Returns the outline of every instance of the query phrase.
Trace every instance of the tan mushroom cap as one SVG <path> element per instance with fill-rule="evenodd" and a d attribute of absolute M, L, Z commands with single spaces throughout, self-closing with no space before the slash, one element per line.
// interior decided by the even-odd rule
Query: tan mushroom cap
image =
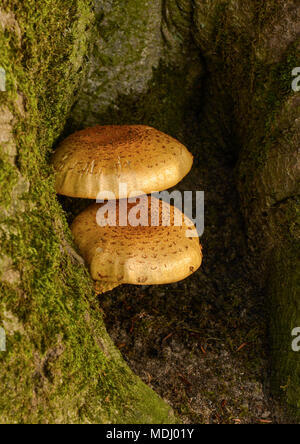
<path fill-rule="evenodd" d="M 140 125 L 132 126 L 97 126 L 77 132 L 70 136 L 61 143 L 55 152 L 53 158 L 53 163 L 56 174 L 56 193 L 72 197 L 96 199 L 99 192 L 109 191 L 115 194 L 116 199 L 125 198 L 165 190 L 176 185 L 192 169 L 193 157 L 186 147 L 173 138 L 151 127 Z M 120 183 L 126 183 L 127 191 L 118 192 Z"/>
<path fill-rule="evenodd" d="M 121 204 L 121 214 L 126 216 L 126 211 L 119 201 L 110 201 L 105 204 L 94 204 L 90 206 L 77 217 L 72 225 L 72 231 L 76 242 L 82 255 L 89 266 L 91 275 L 94 280 L 114 283 L 111 287 L 123 284 L 147 285 L 166 284 L 176 282 L 184 279 L 196 271 L 202 263 L 202 250 L 198 237 L 188 237 L 188 235 L 197 235 L 196 229 L 192 222 L 177 209 L 172 206 L 153 197 L 144 196 L 143 204 L 146 208 L 144 220 L 157 221 L 157 226 L 119 226 L 119 213 Z M 100 226 L 97 222 L 97 212 L 99 221 L 99 211 L 104 205 L 108 208 L 113 209 L 115 204 L 117 212 L 117 226 Z M 134 204 L 128 204 L 128 212 L 129 216 Z M 182 226 L 175 226 L 174 220 L 177 225 L 179 220 L 183 222 Z M 163 226 L 170 220 L 172 226 Z"/>

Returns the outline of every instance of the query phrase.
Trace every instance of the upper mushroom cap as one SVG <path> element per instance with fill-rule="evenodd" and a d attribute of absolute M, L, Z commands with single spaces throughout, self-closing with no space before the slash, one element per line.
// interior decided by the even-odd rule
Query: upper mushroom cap
<path fill-rule="evenodd" d="M 159 226 L 119 226 L 119 220 L 120 202 L 110 201 L 107 205 L 116 205 L 117 215 L 117 221 L 116 226 L 99 226 L 97 222 L 97 213 L 103 204 L 92 204 L 75 219 L 71 227 L 75 241 L 82 255 L 89 266 L 91 275 L 94 280 L 100 280 L 122 284 L 151 285 L 172 283 L 186 278 L 198 269 L 202 262 L 202 250 L 198 237 L 188 237 L 188 233 L 196 235 L 196 229 L 192 222 L 177 209 L 172 206 L 153 197 L 157 203 L 155 208 L 151 207 L 151 198 L 146 196 L 147 208 L 147 215 L 151 221 L 151 212 L 159 216 Z M 174 220 L 179 221 L 180 217 L 183 222 L 182 226 L 175 226 Z M 169 219 L 172 226 L 164 226 Z M 129 213 L 134 205 L 128 204 Z M 121 206 L 121 213 L 125 210 Z"/>
<path fill-rule="evenodd" d="M 131 197 L 165 190 L 176 185 L 192 169 L 193 157 L 186 147 L 173 138 L 153 128 L 141 125 L 127 126 L 114 126 L 97 126 L 74 133 L 62 142 L 53 155 L 53 163 L 56 174 L 56 193 L 72 197 L 96 199 L 100 192 L 108 191 L 114 193 L 116 199 Z M 118 192 L 120 183 L 126 183 L 127 191 Z"/>

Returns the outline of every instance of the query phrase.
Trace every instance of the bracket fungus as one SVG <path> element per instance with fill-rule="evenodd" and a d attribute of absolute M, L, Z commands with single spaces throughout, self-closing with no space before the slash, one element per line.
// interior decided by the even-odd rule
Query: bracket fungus
<path fill-rule="evenodd" d="M 144 208 L 139 212 L 143 214 L 139 220 L 141 224 L 137 226 L 133 226 L 129 219 L 135 204 L 124 202 L 124 206 L 118 201 L 109 201 L 105 206 L 108 214 L 117 214 L 115 221 L 104 218 L 100 208 L 105 204 L 93 204 L 76 217 L 71 228 L 76 243 L 82 255 L 89 267 L 92 278 L 100 283 L 104 282 L 107 288 L 113 288 L 122 284 L 148 285 L 167 284 L 179 281 L 184 279 L 196 271 L 202 263 L 202 252 L 196 229 L 192 222 L 178 209 L 152 196 L 142 200 L 141 204 Z M 128 223 L 120 223 L 121 218 Z"/>
<path fill-rule="evenodd" d="M 99 193 L 106 191 L 114 193 L 116 199 L 127 198 L 130 194 L 132 198 L 137 190 L 141 190 L 146 194 L 162 191 L 174 186 L 188 174 L 192 167 L 193 157 L 186 147 L 173 138 L 153 128 L 142 125 L 120 126 L 113 125 L 109 126 L 97 126 L 79 131 L 66 138 L 59 146 L 53 155 L 53 164 L 56 171 L 56 190 L 58 194 L 79 198 L 96 199 Z M 127 184 L 127 190 L 120 194 L 120 183 Z"/>
<path fill-rule="evenodd" d="M 177 184 L 192 169 L 193 157 L 186 147 L 171 137 L 153 128 L 142 125 L 120 126 L 113 125 L 95 127 L 76 132 L 61 143 L 53 155 L 53 164 L 56 174 L 56 193 L 72 197 L 98 199 L 100 194 L 109 193 L 114 197 L 101 204 L 94 203 L 76 217 L 71 228 L 76 243 L 80 252 L 90 269 L 91 276 L 96 283 L 95 290 L 101 292 L 108 291 L 122 284 L 151 285 L 174 283 L 184 279 L 196 271 L 202 264 L 202 250 L 195 225 L 181 211 L 167 203 L 147 194 L 163 191 Z M 143 204 L 136 205 L 128 202 L 128 198 L 135 198 L 139 196 Z M 132 212 L 139 213 L 138 223 L 132 223 L 130 216 Z M 112 213 L 114 220 L 107 220 Z M 99 213 L 103 216 L 99 222 Z"/>

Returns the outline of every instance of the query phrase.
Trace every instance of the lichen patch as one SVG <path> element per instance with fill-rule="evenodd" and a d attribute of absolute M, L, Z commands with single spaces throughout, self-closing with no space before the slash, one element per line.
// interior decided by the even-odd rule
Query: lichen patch
<path fill-rule="evenodd" d="M 20 275 L 19 271 L 15 269 L 13 265 L 13 261 L 7 256 L 4 256 L 0 257 L 0 274 L 1 280 L 7 283 L 12 285 L 17 284 L 20 282 Z"/>
<path fill-rule="evenodd" d="M 6 12 L 0 9 L 0 26 L 1 24 L 3 30 L 7 29 L 12 30 L 15 32 L 18 38 L 19 44 L 21 43 L 21 30 L 19 25 L 14 14 L 11 12 Z"/>
<path fill-rule="evenodd" d="M 13 335 L 16 333 L 24 334 L 24 328 L 23 326 L 17 317 L 10 311 L 3 310 L 3 316 L 2 323 L 4 328 L 7 335 Z"/>

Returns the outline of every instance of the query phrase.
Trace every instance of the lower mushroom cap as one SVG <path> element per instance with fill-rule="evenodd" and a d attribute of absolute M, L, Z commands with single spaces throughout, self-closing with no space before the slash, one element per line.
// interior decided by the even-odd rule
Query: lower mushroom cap
<path fill-rule="evenodd" d="M 82 255 L 90 268 L 91 275 L 94 280 L 115 282 L 119 284 L 151 285 L 172 283 L 186 278 L 198 269 L 202 262 L 202 254 L 200 242 L 198 237 L 188 237 L 189 234 L 195 236 L 197 228 L 180 211 L 172 206 L 153 197 L 144 196 L 143 204 L 144 208 L 139 212 L 144 214 L 143 223 L 148 222 L 148 226 L 132 226 L 127 222 L 127 226 L 120 226 L 120 218 L 124 223 L 124 219 L 134 208 L 136 204 L 129 204 L 121 205 L 119 201 L 110 201 L 105 204 L 95 204 L 91 205 L 75 219 L 72 225 L 72 231 L 76 242 Z M 97 217 L 99 223 L 99 210 L 105 205 L 111 215 L 116 209 L 116 226 L 98 226 Z M 151 226 L 151 221 L 155 220 L 158 226 Z M 164 226 L 169 222 L 171 226 Z M 181 220 L 181 226 L 174 226 L 179 224 Z"/>

